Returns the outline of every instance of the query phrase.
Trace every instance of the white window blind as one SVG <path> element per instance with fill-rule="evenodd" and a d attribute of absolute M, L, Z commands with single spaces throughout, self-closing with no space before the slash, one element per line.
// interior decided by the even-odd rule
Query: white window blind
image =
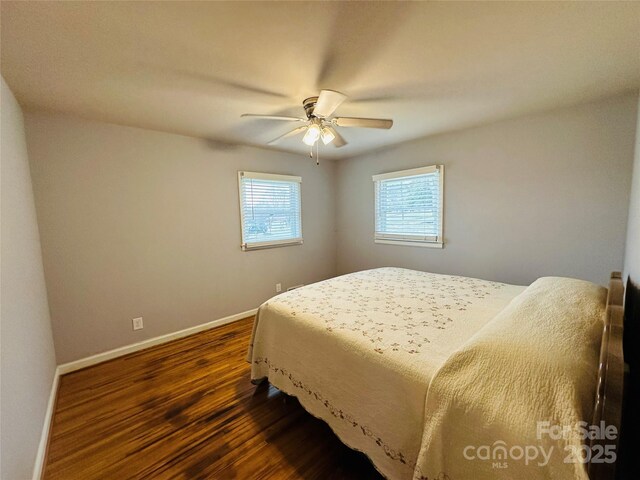
<path fill-rule="evenodd" d="M 444 165 L 433 166 L 383 174 L 373 176 L 375 191 L 375 234 L 374 239 L 378 243 L 443 247 L 443 228 L 442 224 L 443 212 L 443 185 Z"/>
<path fill-rule="evenodd" d="M 246 250 L 276 246 L 302 243 L 301 206 L 301 177 L 251 172 L 239 172 L 239 187 L 242 235 L 242 249 Z"/>

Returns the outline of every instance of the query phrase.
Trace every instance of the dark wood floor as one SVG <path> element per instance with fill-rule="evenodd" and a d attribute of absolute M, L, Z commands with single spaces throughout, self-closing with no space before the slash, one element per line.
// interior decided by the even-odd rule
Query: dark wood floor
<path fill-rule="evenodd" d="M 295 399 L 266 384 L 256 388 L 249 382 L 249 365 L 245 360 L 253 317 L 65 375 L 61 379 L 44 475 L 47 479 L 137 479 L 141 478 L 238 479 L 274 478 L 282 479 L 381 479 L 365 456 L 345 447 L 323 422 L 306 413 Z"/>

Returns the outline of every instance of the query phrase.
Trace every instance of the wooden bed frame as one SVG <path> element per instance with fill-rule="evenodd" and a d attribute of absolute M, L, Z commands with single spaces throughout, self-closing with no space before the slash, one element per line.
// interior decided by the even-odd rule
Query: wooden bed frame
<path fill-rule="evenodd" d="M 596 393 L 592 421 L 592 425 L 601 425 L 601 421 L 606 425 L 613 425 L 617 430 L 618 434 L 615 440 L 597 439 L 591 440 L 590 445 L 592 455 L 609 445 L 614 445 L 616 456 L 619 456 L 619 443 L 621 427 L 625 371 L 623 344 L 624 314 L 623 304 L 624 292 L 624 286 L 620 272 L 613 272 L 610 279 L 601 345 Z M 618 461 L 611 463 L 589 463 L 588 471 L 590 480 L 614 480 Z"/>

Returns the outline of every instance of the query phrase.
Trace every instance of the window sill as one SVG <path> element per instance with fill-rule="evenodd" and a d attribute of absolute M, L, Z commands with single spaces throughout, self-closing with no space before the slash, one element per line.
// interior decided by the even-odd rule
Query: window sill
<path fill-rule="evenodd" d="M 242 244 L 241 247 L 242 251 L 250 251 L 281 247 L 299 245 L 303 245 L 303 239 L 297 240 L 289 240 L 273 242 L 266 242 L 250 244 Z"/>
<path fill-rule="evenodd" d="M 373 240 L 376 243 L 393 245 L 410 246 L 416 247 L 437 248 L 441 249 L 445 246 L 443 242 L 420 242 L 414 241 L 394 240 L 377 239 L 377 238 Z"/>

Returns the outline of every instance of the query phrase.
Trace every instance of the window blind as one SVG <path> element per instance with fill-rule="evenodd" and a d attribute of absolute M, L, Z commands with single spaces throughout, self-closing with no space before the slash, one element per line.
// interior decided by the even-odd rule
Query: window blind
<path fill-rule="evenodd" d="M 301 205 L 301 177 L 251 172 L 239 172 L 239 183 L 241 218 L 242 234 L 242 249 L 245 250 L 290 244 L 302 244 Z"/>
<path fill-rule="evenodd" d="M 383 243 L 393 243 L 408 244 L 429 243 L 442 245 L 442 189 L 443 166 L 440 165 L 378 175 L 373 177 L 375 188 L 375 241 Z"/>

